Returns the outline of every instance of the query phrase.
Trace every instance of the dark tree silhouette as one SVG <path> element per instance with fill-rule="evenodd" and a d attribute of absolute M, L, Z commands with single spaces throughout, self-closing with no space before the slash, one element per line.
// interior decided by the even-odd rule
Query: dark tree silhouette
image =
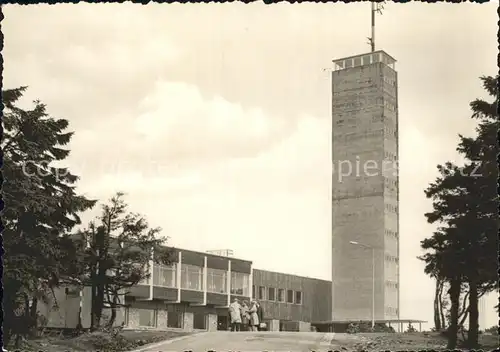
<path fill-rule="evenodd" d="M 123 193 L 117 193 L 107 204 L 103 205 L 101 215 L 85 229 L 81 231 L 75 236 L 80 248 L 78 252 L 73 279 L 73 282 L 81 287 L 91 287 L 92 296 L 91 313 L 91 329 L 100 328 L 103 309 L 108 306 L 111 310 L 111 318 L 106 325 L 112 327 L 116 317 L 116 309 L 124 305 L 123 297 L 127 293 L 127 289 L 150 277 L 148 267 L 151 263 L 170 264 L 172 251 L 163 246 L 168 238 L 159 238 L 160 228 L 150 228 L 145 218 L 141 215 L 128 212 L 126 204 L 123 199 Z"/>
<path fill-rule="evenodd" d="M 67 240 L 69 232 L 81 221 L 77 214 L 93 206 L 96 202 L 75 194 L 75 187 L 78 177 L 70 173 L 67 168 L 53 166 L 56 163 L 61 164 L 69 154 L 69 150 L 63 148 L 71 141 L 72 133 L 67 131 L 68 121 L 64 119 L 54 119 L 47 114 L 45 105 L 35 100 L 33 110 L 23 110 L 16 105 L 27 87 L 2 91 L 4 136 L 1 144 L 4 159 L 2 174 L 4 179 L 3 190 L 3 197 L 6 207 L 3 211 L 3 244 L 5 249 L 3 279 L 4 294 L 3 298 L 4 318 L 4 344 L 8 343 L 11 336 L 27 334 L 36 325 L 37 301 L 57 286 L 61 277 L 65 275 L 67 256 L 67 246 L 72 246 L 72 242 Z"/>
<path fill-rule="evenodd" d="M 497 184 L 498 172 L 496 160 L 498 154 L 497 133 L 500 128 L 498 110 L 498 78 L 482 77 L 483 86 L 488 94 L 494 98 L 492 103 L 479 99 L 474 100 L 470 105 L 473 113 L 472 118 L 478 120 L 477 135 L 473 137 L 460 136 L 460 142 L 456 150 L 467 159 L 464 165 L 455 165 L 449 162 L 438 166 L 441 176 L 425 190 L 427 197 L 433 200 L 433 211 L 425 214 L 429 222 L 443 225 L 442 229 L 431 237 L 422 241 L 422 248 L 431 252 L 421 257 L 426 263 L 426 273 L 444 278 L 450 283 L 451 320 L 448 332 L 449 343 L 447 348 L 456 348 L 457 334 L 460 324 L 459 319 L 460 291 L 463 284 L 467 284 L 469 306 L 466 312 L 469 319 L 469 328 L 467 342 L 467 348 L 478 348 L 478 300 L 484 293 L 497 289 L 498 207 Z"/>

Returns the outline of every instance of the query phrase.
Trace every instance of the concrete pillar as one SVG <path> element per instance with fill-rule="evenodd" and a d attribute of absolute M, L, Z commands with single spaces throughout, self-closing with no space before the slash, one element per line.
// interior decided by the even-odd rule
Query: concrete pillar
<path fill-rule="evenodd" d="M 205 305 L 206 307 L 207 301 L 207 289 L 208 277 L 207 256 L 204 256 L 203 278 L 203 284 L 202 282 L 203 288 L 202 286 L 203 292 L 203 305 Z"/>
<path fill-rule="evenodd" d="M 227 280 L 227 305 L 228 307 L 231 303 L 231 260 L 228 261 Z"/>
<path fill-rule="evenodd" d="M 157 314 L 157 328 L 160 329 L 167 329 L 168 327 L 167 320 L 168 322 L 168 314 L 166 309 L 158 309 Z"/>
<path fill-rule="evenodd" d="M 186 331 L 193 331 L 194 317 L 192 312 L 184 312 L 183 315 L 183 330 Z"/>
<path fill-rule="evenodd" d="M 207 330 L 210 331 L 217 331 L 217 314 L 208 313 L 208 323 Z"/>
<path fill-rule="evenodd" d="M 135 328 L 139 327 L 139 314 L 138 309 L 134 308 L 129 308 L 128 313 L 128 322 L 127 327 L 130 328 Z"/>
<path fill-rule="evenodd" d="M 257 297 L 253 297 L 253 265 L 251 264 L 249 279 L 249 291 L 250 301 Z"/>
<path fill-rule="evenodd" d="M 182 253 L 180 250 L 178 253 L 177 273 L 177 303 L 180 303 L 181 301 L 181 294 L 182 266 Z"/>
<path fill-rule="evenodd" d="M 277 319 L 273 319 L 269 321 L 269 325 L 268 330 L 271 331 L 279 331 L 280 325 L 279 319 L 278 321 Z"/>

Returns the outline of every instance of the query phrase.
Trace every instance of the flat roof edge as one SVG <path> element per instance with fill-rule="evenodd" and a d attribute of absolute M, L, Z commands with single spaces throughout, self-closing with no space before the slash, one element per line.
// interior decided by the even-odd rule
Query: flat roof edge
<path fill-rule="evenodd" d="M 332 62 L 336 62 L 348 59 L 359 57 L 376 53 L 382 53 L 389 57 L 390 58 L 395 62 L 397 62 L 397 60 L 392 56 L 383 50 L 377 50 L 373 52 L 362 53 L 364 54 L 359 54 L 341 58 L 336 59 L 332 60 Z"/>

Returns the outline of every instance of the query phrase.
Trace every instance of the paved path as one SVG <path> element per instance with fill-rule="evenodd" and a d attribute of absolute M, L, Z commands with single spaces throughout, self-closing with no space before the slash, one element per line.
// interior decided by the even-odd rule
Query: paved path
<path fill-rule="evenodd" d="M 340 350 L 342 345 L 353 339 L 352 335 L 308 332 L 304 333 L 296 332 L 232 332 L 219 331 L 215 332 L 206 332 L 166 341 L 138 349 L 133 352 L 182 352 L 186 351 L 199 352 L 205 352 L 209 351 L 222 352 L 236 351 L 249 352 L 261 352 L 263 351 L 274 352 L 288 351 L 293 352 L 322 352 L 336 349 Z"/>

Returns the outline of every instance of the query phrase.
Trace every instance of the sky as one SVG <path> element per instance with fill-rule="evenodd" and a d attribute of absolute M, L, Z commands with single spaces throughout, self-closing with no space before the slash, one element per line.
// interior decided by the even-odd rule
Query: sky
<path fill-rule="evenodd" d="M 144 214 L 152 226 L 160 226 L 170 245 L 196 250 L 233 249 L 236 257 L 253 260 L 253 267 L 331 280 L 331 60 L 368 52 L 367 38 L 370 34 L 370 5 L 366 3 L 238 4 L 79 4 L 5 6 L 2 30 L 5 36 L 4 59 L 4 88 L 29 85 L 23 104 L 39 98 L 54 117 L 68 119 L 74 134 L 67 164 L 81 179 L 77 190 L 95 199 L 107 200 L 117 191 L 126 191 L 131 210 Z M 389 3 L 377 19 L 376 46 L 396 58 L 399 81 L 401 317 L 432 321 L 433 281 L 423 273 L 423 265 L 416 257 L 422 254 L 419 241 L 431 235 L 434 227 L 426 223 L 424 213 L 432 209 L 422 190 L 437 177 L 436 164 L 459 159 L 455 149 L 459 134 L 474 135 L 474 125 L 468 105 L 471 100 L 485 95 L 478 77 L 496 74 L 497 4 Z M 486 326 L 497 322 L 493 299 L 489 302 Z M 100 211 L 97 207 L 83 217 L 89 220 Z"/>

